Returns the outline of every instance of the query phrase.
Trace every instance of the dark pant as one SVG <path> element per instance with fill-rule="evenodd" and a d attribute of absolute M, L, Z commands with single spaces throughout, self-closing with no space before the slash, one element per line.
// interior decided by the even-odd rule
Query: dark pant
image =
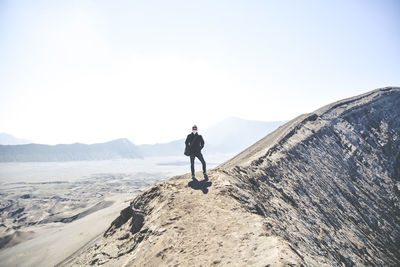
<path fill-rule="evenodd" d="M 206 163 L 201 152 L 194 152 L 196 153 L 192 153 L 190 156 L 191 168 L 191 172 L 193 176 L 195 172 L 194 166 L 194 161 L 196 156 L 200 161 L 202 164 L 203 172 L 206 172 Z"/>

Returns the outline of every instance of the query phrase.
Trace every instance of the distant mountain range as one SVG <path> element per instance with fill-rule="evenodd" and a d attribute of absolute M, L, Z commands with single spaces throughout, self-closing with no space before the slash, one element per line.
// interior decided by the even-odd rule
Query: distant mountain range
<path fill-rule="evenodd" d="M 118 139 L 110 142 L 87 145 L 78 143 L 74 144 L 47 145 L 39 144 L 7 145 L 0 145 L 0 162 L 15 162 L 58 161 L 102 160 L 124 158 L 137 158 L 163 156 L 175 156 L 183 154 L 186 132 L 184 138 L 167 143 L 157 144 L 153 144 L 135 145 L 127 139 Z M 247 120 L 236 118 L 229 118 L 211 126 L 203 132 L 200 132 L 205 140 L 204 154 L 213 154 L 238 153 L 262 138 L 277 128 L 285 122 L 281 121 L 269 122 Z"/>
<path fill-rule="evenodd" d="M 17 138 L 12 135 L 5 133 L 0 133 L 0 145 L 13 145 L 28 144 L 32 142 L 26 139 Z"/>
<path fill-rule="evenodd" d="M 261 139 L 285 123 L 285 121 L 275 121 L 269 122 L 250 120 L 246 120 L 234 117 L 231 117 L 213 125 L 204 131 L 203 136 L 207 144 L 204 149 L 206 153 L 238 153 Z"/>
<path fill-rule="evenodd" d="M 88 145 L 79 143 L 73 144 L 45 145 L 41 144 L 9 145 L 0 145 L 0 162 L 40 162 L 65 161 L 102 160 L 124 158 L 142 158 L 141 152 L 137 146 L 132 143 L 127 139 L 119 139 L 108 142 Z"/>

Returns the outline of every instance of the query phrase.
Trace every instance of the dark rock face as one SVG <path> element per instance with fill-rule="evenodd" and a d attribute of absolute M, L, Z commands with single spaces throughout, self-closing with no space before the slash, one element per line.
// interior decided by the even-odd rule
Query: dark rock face
<path fill-rule="evenodd" d="M 293 248 L 303 258 L 305 263 L 318 262 L 332 266 L 396 266 L 400 264 L 400 197 L 399 193 L 400 169 L 400 88 L 384 88 L 358 97 L 341 101 L 325 107 L 301 119 L 290 129 L 277 129 L 283 133 L 273 143 L 266 137 L 233 160 L 222 165 L 219 170 L 237 178 L 236 188 L 229 193 L 251 211 L 265 217 L 266 230 L 287 240 Z M 252 159 L 243 164 L 242 158 Z"/>
<path fill-rule="evenodd" d="M 159 186 L 153 186 L 150 190 L 143 193 L 137 197 L 135 199 L 130 205 L 130 206 L 124 209 L 120 212 L 120 216 L 115 219 L 111 224 L 104 234 L 104 238 L 113 235 L 115 231 L 130 220 L 130 233 L 134 234 L 140 231 L 144 223 L 146 213 L 150 213 L 152 209 L 148 204 L 152 199 L 159 197 Z"/>

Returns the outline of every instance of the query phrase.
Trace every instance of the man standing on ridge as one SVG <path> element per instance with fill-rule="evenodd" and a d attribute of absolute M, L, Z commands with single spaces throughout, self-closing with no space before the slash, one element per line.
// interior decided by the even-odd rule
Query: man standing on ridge
<path fill-rule="evenodd" d="M 202 136 L 198 134 L 196 125 L 195 124 L 192 128 L 192 133 L 190 133 L 187 137 L 185 142 L 186 148 L 187 149 L 190 156 L 191 168 L 192 179 L 195 179 L 195 175 L 194 162 L 196 156 L 200 161 L 201 161 L 203 170 L 204 179 L 208 181 L 208 177 L 206 171 L 206 163 L 201 152 L 205 144 Z"/>

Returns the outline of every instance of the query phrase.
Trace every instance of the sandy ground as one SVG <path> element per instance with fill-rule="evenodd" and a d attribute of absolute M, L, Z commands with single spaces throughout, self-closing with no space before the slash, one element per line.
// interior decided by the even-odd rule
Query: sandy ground
<path fill-rule="evenodd" d="M 53 266 L 67 257 L 91 240 L 105 231 L 112 221 L 134 196 L 148 186 L 167 177 L 161 173 L 135 173 L 131 174 L 99 174 L 70 181 L 3 183 L 0 191 L 1 197 L 0 205 L 2 212 L 0 230 L 1 235 L 0 266 Z"/>
<path fill-rule="evenodd" d="M 0 261 L 2 266 L 53 266 L 65 259 L 66 255 L 72 254 L 95 237 L 102 234 L 112 221 L 127 204 L 125 203 L 131 198 L 131 194 L 124 195 L 120 194 L 106 198 L 107 201 L 114 201 L 110 207 L 94 212 L 83 218 L 66 224 L 62 223 L 52 223 L 44 225 L 40 227 L 34 226 L 29 227 L 25 230 L 34 232 L 32 239 L 27 240 L 0 252 Z"/>
<path fill-rule="evenodd" d="M 0 266 L 53 266 L 61 262 L 77 251 L 83 246 L 104 233 L 123 208 L 127 207 L 134 196 L 152 184 L 162 181 L 174 175 L 189 171 L 188 157 L 175 157 L 153 158 L 146 160 L 112 160 L 108 161 L 36 163 L 0 163 Z M 215 155 L 206 157 L 209 167 L 214 167 L 232 155 Z M 200 169 L 199 164 L 195 167 Z"/>
<path fill-rule="evenodd" d="M 178 176 L 160 184 L 155 185 L 145 191 L 140 197 L 131 203 L 131 207 L 139 209 L 145 213 L 144 225 L 134 231 L 135 217 L 131 218 L 126 214 L 121 217 L 129 217 L 120 227 L 116 226 L 107 231 L 106 237 L 101 237 L 87 246 L 61 266 L 85 266 L 90 265 L 115 266 L 210 266 L 214 265 L 227 266 L 280 266 L 287 266 L 299 262 L 299 258 L 286 242 L 280 238 L 271 234 L 266 231 L 265 222 L 259 215 L 250 213 L 241 208 L 238 202 L 232 199 L 229 195 L 233 180 L 224 174 L 211 171 L 209 175 L 209 181 L 205 181 L 199 172 L 197 181 L 192 181 L 189 175 Z M 129 212 L 130 206 L 121 213 Z"/>

